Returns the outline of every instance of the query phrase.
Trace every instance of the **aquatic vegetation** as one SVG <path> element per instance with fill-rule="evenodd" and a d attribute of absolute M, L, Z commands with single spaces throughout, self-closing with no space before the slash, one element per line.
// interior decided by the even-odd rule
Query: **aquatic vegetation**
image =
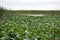
<path fill-rule="evenodd" d="M 5 15 L 7 16 L 3 16 L 3 18 L 0 23 L 0 40 L 58 40 L 60 37 L 60 16 L 28 16 L 14 15 Z"/>

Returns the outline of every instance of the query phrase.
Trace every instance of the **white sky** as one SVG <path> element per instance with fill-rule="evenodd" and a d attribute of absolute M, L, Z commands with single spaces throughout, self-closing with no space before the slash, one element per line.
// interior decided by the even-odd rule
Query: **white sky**
<path fill-rule="evenodd" d="M 60 10 L 60 0 L 0 0 L 0 6 L 5 7 L 8 9 L 19 10 Z"/>

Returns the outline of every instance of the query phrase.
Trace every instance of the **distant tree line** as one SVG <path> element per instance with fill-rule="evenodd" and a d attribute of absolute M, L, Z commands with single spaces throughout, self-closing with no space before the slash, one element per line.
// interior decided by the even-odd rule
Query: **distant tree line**
<path fill-rule="evenodd" d="M 50 16 L 60 16 L 60 10 L 46 10 L 48 11 L 44 10 L 16 10 L 15 13 L 21 13 L 32 14 L 40 14 Z"/>
<path fill-rule="evenodd" d="M 21 14 L 19 15 L 24 14 L 38 14 L 41 15 L 39 14 L 50 16 L 60 16 L 60 10 L 46 10 L 48 11 L 44 10 L 15 10 L 17 11 L 11 10 L 6 10 L 5 8 L 1 7 L 0 8 L 0 20 L 3 16 L 3 14 L 12 15 L 13 14 L 14 15 L 18 14 L 17 15 Z"/>

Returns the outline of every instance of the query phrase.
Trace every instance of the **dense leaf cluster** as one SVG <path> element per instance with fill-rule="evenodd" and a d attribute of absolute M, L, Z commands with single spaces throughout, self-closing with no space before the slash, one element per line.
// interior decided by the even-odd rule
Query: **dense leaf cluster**
<path fill-rule="evenodd" d="M 7 16 L 3 15 L 3 18 L 1 22 L 0 23 L 0 40 L 59 40 L 60 36 L 60 17 L 56 17 L 58 16 L 55 17 L 43 16 L 24 16 L 14 15 L 16 16 L 10 15 L 5 15 Z"/>

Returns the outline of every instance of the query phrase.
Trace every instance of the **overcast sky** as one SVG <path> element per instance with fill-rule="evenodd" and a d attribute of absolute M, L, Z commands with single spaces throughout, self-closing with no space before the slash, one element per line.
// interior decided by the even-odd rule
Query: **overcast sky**
<path fill-rule="evenodd" d="M 60 0 L 0 0 L 0 6 L 3 7 L 7 8 L 7 9 L 20 10 L 60 10 Z"/>

